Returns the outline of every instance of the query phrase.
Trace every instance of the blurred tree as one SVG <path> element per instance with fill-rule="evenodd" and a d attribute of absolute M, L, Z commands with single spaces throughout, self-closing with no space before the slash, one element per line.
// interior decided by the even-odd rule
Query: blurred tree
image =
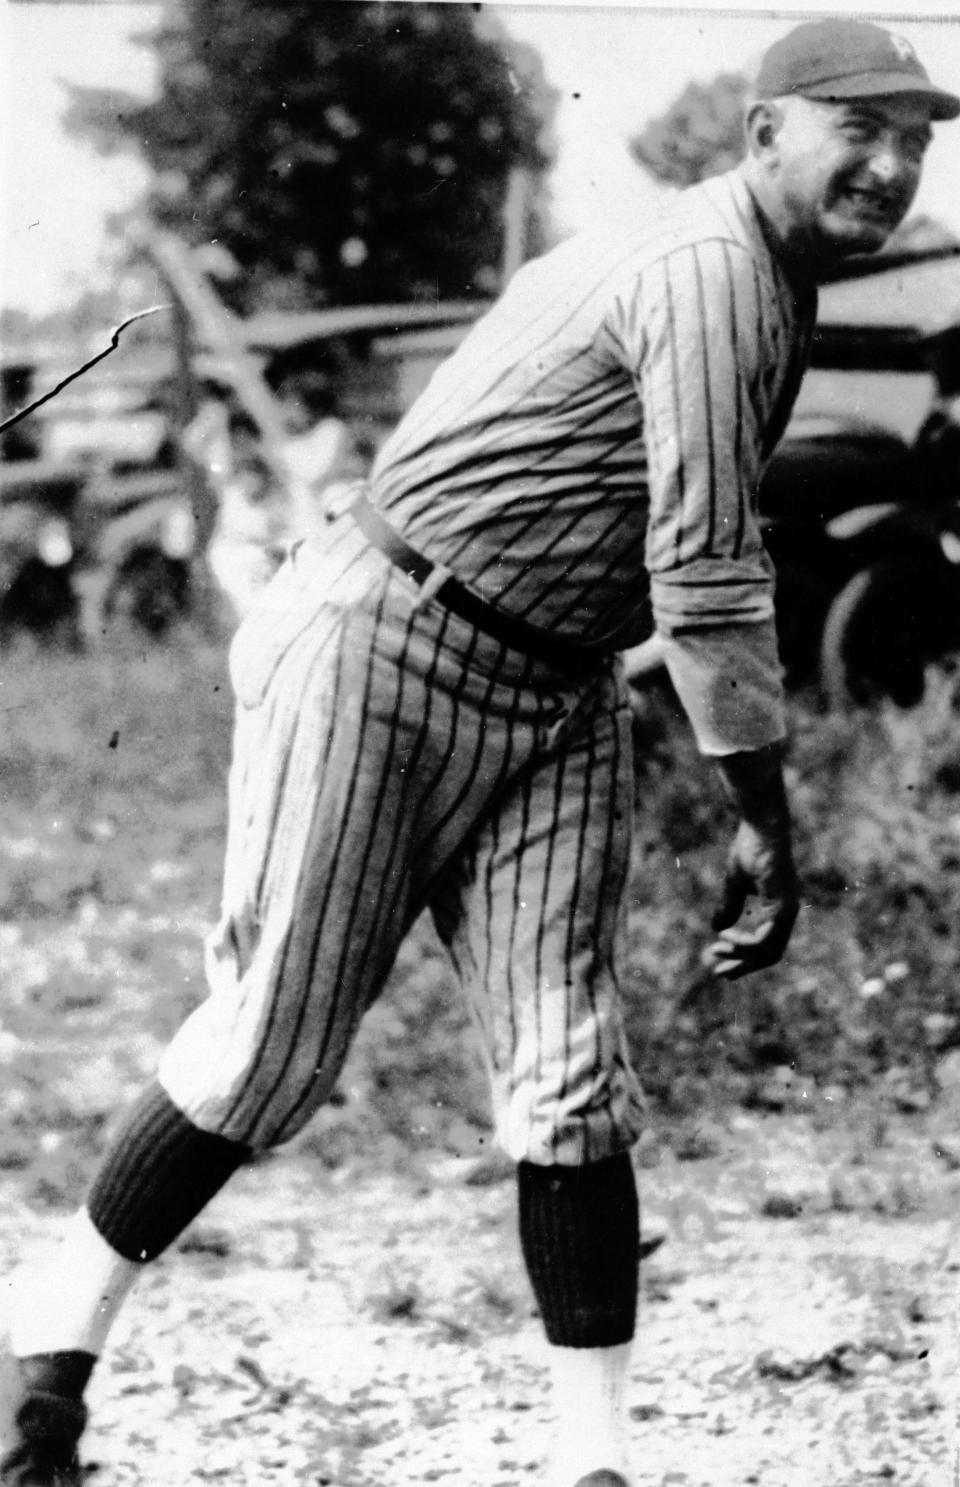
<path fill-rule="evenodd" d="M 504 247 L 503 208 L 512 171 L 543 172 L 555 95 L 544 83 L 539 57 L 530 47 L 490 39 L 498 24 L 485 15 L 481 36 L 472 6 L 371 0 L 362 3 L 316 0 L 192 0 L 175 8 L 152 42 L 160 51 L 161 93 L 147 106 L 111 91 L 75 89 L 69 123 L 107 148 L 133 139 L 157 173 L 149 207 L 155 219 L 193 243 L 220 242 L 243 270 L 224 291 L 238 309 L 469 296 L 496 291 Z"/>
<path fill-rule="evenodd" d="M 747 79 L 736 73 L 720 73 L 710 83 L 690 82 L 663 116 L 649 121 L 641 132 L 629 140 L 628 147 L 634 159 L 664 183 L 685 187 L 732 168 L 745 154 L 743 115 L 747 89 Z"/>
<path fill-rule="evenodd" d="M 22 306 L 0 306 L 0 346 L 8 346 L 12 343 L 18 342 L 25 343 L 38 334 L 40 321 L 34 313 Z"/>

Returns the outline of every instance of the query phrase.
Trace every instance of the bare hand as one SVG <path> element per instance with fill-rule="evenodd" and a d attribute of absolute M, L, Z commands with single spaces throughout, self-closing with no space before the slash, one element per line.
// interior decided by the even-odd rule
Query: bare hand
<path fill-rule="evenodd" d="M 705 953 L 705 961 L 715 975 L 732 980 L 774 964 L 783 956 L 799 911 L 799 898 L 788 829 L 763 829 L 742 819 L 728 855 L 721 900 L 713 917 L 712 928 L 721 932 Z"/>

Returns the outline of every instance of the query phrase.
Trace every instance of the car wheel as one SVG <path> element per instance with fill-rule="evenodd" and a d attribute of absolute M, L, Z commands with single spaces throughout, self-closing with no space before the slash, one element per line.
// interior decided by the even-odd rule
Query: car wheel
<path fill-rule="evenodd" d="M 187 612 L 189 606 L 188 577 L 184 565 L 160 553 L 143 549 L 128 558 L 111 583 L 105 600 L 104 611 L 107 616 L 118 616 L 150 635 L 158 638 L 168 632 L 177 620 Z"/>
<path fill-rule="evenodd" d="M 921 626 L 911 625 L 910 574 L 898 572 L 887 564 L 879 564 L 857 571 L 834 597 L 825 619 L 820 650 L 820 678 L 828 706 L 841 710 L 872 705 L 886 696 L 903 709 L 917 705 L 924 695 L 926 654 Z"/>
<path fill-rule="evenodd" d="M 779 653 L 786 684 L 789 688 L 797 688 L 816 680 L 818 673 L 820 641 L 830 601 L 829 589 L 818 577 L 799 565 L 784 563 L 777 567 L 775 594 L 776 623 Z"/>

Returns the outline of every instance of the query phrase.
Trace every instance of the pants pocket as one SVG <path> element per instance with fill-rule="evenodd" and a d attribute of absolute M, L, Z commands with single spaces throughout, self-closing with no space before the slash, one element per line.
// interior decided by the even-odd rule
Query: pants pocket
<path fill-rule="evenodd" d="M 342 518 L 330 528 L 323 546 L 309 539 L 297 543 L 279 570 L 259 595 L 235 633 L 230 649 L 229 664 L 231 681 L 238 704 L 249 709 L 259 707 L 280 664 L 295 643 L 326 612 L 332 625 L 365 599 L 390 569 L 387 560 L 370 547 L 349 518 Z"/>
<path fill-rule="evenodd" d="M 236 699 L 241 706 L 251 709 L 260 705 L 270 682 L 282 660 L 296 640 L 303 634 L 323 608 L 326 601 L 327 584 L 323 581 L 322 562 L 312 561 L 304 543 L 295 548 L 257 598 L 237 629 L 230 646 L 229 672 Z"/>

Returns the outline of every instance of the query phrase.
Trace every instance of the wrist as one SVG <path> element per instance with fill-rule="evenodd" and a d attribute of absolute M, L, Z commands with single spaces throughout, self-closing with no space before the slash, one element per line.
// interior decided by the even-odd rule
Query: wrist
<path fill-rule="evenodd" d="M 718 757 L 715 761 L 727 797 L 742 819 L 761 829 L 777 826 L 789 829 L 789 812 L 783 775 L 783 745 L 780 741 L 763 746 L 759 750 L 739 752 Z"/>

